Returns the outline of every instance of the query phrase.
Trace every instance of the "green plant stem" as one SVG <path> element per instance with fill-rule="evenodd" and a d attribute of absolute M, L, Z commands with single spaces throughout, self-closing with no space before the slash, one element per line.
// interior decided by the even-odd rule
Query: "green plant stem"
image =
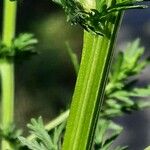
<path fill-rule="evenodd" d="M 14 66 L 13 61 L 9 61 L 6 59 L 4 59 L 0 61 L 1 66 L 0 67 L 1 72 L 2 88 L 2 125 L 4 129 L 8 127 L 9 127 L 9 125 L 13 123 L 14 109 L 13 111 L 14 101 Z"/>
<path fill-rule="evenodd" d="M 104 92 L 109 70 L 113 55 L 113 50 L 115 39 L 118 29 L 122 15 L 122 13 L 115 13 L 114 23 L 108 21 L 107 26 L 110 31 L 110 36 L 102 36 L 94 35 L 85 31 L 84 36 L 84 42 L 81 63 L 73 97 L 72 101 L 71 108 L 68 120 L 63 146 L 63 150 L 88 150 L 92 149 L 93 141 L 96 125 L 98 119 L 99 113 L 103 103 Z M 108 4 L 111 4 L 111 1 L 108 1 Z"/>
<path fill-rule="evenodd" d="M 16 1 L 4 0 L 4 7 L 3 11 L 4 9 L 3 14 L 4 12 L 3 19 L 3 42 L 8 46 L 12 45 L 11 44 L 11 42 L 15 35 L 16 18 L 16 16 L 17 5 Z"/>
<path fill-rule="evenodd" d="M 48 123 L 45 127 L 46 130 L 49 131 L 53 129 L 59 125 L 66 120 L 67 120 L 67 119 L 69 115 L 69 110 L 67 110 L 64 112 L 59 116 Z"/>
<path fill-rule="evenodd" d="M 10 125 L 13 123 L 14 117 L 14 61 L 13 59 L 3 58 L 0 61 L 0 69 L 2 85 L 2 127 L 4 131 L 5 134 L 6 130 L 9 130 Z M 13 39 L 15 35 L 16 13 L 16 9 L 17 5 L 15 1 L 5 0 L 4 1 L 4 5 L 3 28 L 3 32 L 2 39 L 3 43 L 9 47 L 11 45 L 12 39 Z M 13 149 L 7 140 L 3 139 L 2 138 L 1 150 L 5 150 L 7 149 L 11 150 Z"/>

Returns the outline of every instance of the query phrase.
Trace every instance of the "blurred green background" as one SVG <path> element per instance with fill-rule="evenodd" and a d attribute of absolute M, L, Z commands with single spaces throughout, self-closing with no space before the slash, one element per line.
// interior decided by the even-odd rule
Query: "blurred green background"
<path fill-rule="evenodd" d="M 65 14 L 61 8 L 49 0 L 23 0 L 18 2 L 17 27 L 17 35 L 22 32 L 33 32 L 39 41 L 38 45 L 36 47 L 38 54 L 33 56 L 29 59 L 21 62 L 16 62 L 16 73 L 15 71 L 16 86 L 15 118 L 18 128 L 26 128 L 26 123 L 29 122 L 32 117 L 42 116 L 46 122 L 57 116 L 61 112 L 67 109 L 69 105 L 75 84 L 76 76 L 65 46 L 65 41 L 69 42 L 72 48 L 78 55 L 80 60 L 82 45 L 82 40 L 83 30 L 78 26 L 72 26 L 66 22 Z M 142 45 L 146 46 L 146 51 L 145 55 L 150 55 L 150 14 L 150 9 L 146 9 L 144 10 L 131 10 L 126 13 L 125 14 L 116 45 L 117 49 L 121 49 L 125 47 L 126 43 L 133 40 L 138 37 L 140 37 Z M 145 111 L 133 113 L 132 115 L 121 118 L 117 118 L 116 120 L 125 126 L 125 130 L 120 137 L 117 142 L 125 145 L 129 145 L 131 150 L 141 150 L 148 145 L 150 145 L 150 121 L 148 114 L 150 115 L 150 110 L 145 110 Z M 142 74 L 139 85 L 147 84 L 150 80 L 150 67 Z M 2 0 L 0 2 L 0 18 L 2 23 Z"/>

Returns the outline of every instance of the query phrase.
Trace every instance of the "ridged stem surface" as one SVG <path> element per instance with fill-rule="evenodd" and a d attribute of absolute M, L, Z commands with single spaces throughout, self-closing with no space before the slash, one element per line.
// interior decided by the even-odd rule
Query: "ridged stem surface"
<path fill-rule="evenodd" d="M 122 15 L 122 13 L 115 13 L 113 17 L 113 22 L 107 21 L 107 26 L 109 30 L 109 34 L 104 36 L 95 35 L 91 33 L 84 31 L 84 39 L 82 57 L 79 72 L 76 83 L 74 92 L 69 116 L 63 146 L 63 150 L 89 150 L 92 148 L 96 125 L 101 107 L 103 103 L 104 92 L 109 70 L 113 55 L 114 44 L 116 36 L 119 26 Z M 90 2 L 90 3 L 92 7 L 96 5 Z M 111 4 L 111 1 L 109 0 L 107 4 Z M 86 3 L 86 0 L 83 2 Z"/>
<path fill-rule="evenodd" d="M 2 115 L 2 119 L 1 121 L 4 132 L 9 129 L 10 125 L 12 125 L 12 124 L 14 120 L 14 60 L 12 59 L 5 58 L 1 58 L 0 61 L 0 69 L 1 81 L 2 97 L 2 109 L 1 107 Z M 3 27 L 2 40 L 5 45 L 9 47 L 11 45 L 12 39 L 13 39 L 15 35 L 16 17 L 16 10 L 17 6 L 16 1 L 4 0 L 3 13 Z M 5 150 L 10 149 L 8 150 L 13 150 L 12 146 L 10 144 L 7 140 L 3 139 L 2 138 L 1 149 L 1 150 Z"/>

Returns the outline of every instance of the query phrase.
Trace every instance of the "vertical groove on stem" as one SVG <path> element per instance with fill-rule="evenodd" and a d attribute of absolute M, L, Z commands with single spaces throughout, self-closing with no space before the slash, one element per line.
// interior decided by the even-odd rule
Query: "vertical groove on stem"
<path fill-rule="evenodd" d="M 1 58 L 0 61 L 0 69 L 2 85 L 2 109 L 1 107 L 2 115 L 2 127 L 4 131 L 9 129 L 10 125 L 13 123 L 14 117 L 14 62 L 13 58 L 9 59 L 10 58 Z M 15 35 L 16 19 L 16 15 L 17 5 L 16 1 L 4 0 L 3 13 L 3 28 L 2 39 L 3 43 L 9 47 L 11 45 L 12 39 L 13 39 Z M 7 140 L 3 139 L 2 138 L 1 150 L 5 150 L 7 149 L 11 150 L 13 149 Z"/>
<path fill-rule="evenodd" d="M 114 22 L 107 21 L 107 26 L 109 31 L 108 35 L 102 36 L 94 35 L 91 33 L 84 32 L 84 37 L 83 51 L 80 68 L 73 96 L 70 113 L 68 120 L 67 125 L 63 146 L 63 150 L 90 150 L 92 146 L 95 130 L 96 124 L 103 101 L 105 87 L 112 58 L 113 54 L 113 50 L 115 39 L 119 26 L 120 21 L 121 19 L 122 13 L 114 13 L 115 17 L 113 18 Z M 110 6 L 111 0 L 106 1 Z M 90 2 L 87 0 L 81 1 L 84 2 Z M 93 8 L 94 4 L 92 7 Z"/>

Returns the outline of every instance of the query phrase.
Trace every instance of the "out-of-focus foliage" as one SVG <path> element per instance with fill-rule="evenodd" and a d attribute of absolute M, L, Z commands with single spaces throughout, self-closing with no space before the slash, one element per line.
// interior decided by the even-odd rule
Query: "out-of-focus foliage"
<path fill-rule="evenodd" d="M 23 137 L 19 137 L 19 139 L 22 143 L 22 144 L 27 146 L 29 149 L 34 150 L 59 150 L 62 144 L 62 132 L 63 132 L 65 127 L 65 123 L 63 123 L 52 131 L 49 136 L 48 131 L 45 130 L 42 119 L 40 116 L 38 119 L 39 120 L 31 119 L 31 123 L 27 125 L 30 130 L 30 133 L 34 135 L 35 135 L 35 139 L 31 140 L 31 141 L 26 139 Z"/>
<path fill-rule="evenodd" d="M 18 150 L 20 147 L 20 142 L 18 141 L 18 137 L 22 134 L 22 130 L 18 129 L 17 130 L 14 124 L 9 125 L 7 128 L 2 128 L 1 126 L 0 131 L 0 139 L 4 138 L 4 139 L 8 140 L 15 150 Z"/>
<path fill-rule="evenodd" d="M 119 136 L 123 129 L 123 128 L 112 121 L 110 120 L 102 119 L 98 121 L 96 131 L 94 145 L 94 149 L 97 150 L 110 150 L 112 147 L 112 145 L 115 139 Z M 125 150 L 127 149 L 126 145 L 125 147 L 120 147 L 112 148 L 115 150 Z"/>
<path fill-rule="evenodd" d="M 143 150 L 150 150 L 150 146 L 148 146 L 148 147 Z"/>
<path fill-rule="evenodd" d="M 13 40 L 12 41 L 11 46 L 6 46 L 5 43 L 4 44 L 1 40 L 0 45 L 0 57 L 17 57 L 19 55 L 26 57 L 26 55 L 30 55 L 34 53 L 35 53 L 34 46 L 34 45 L 38 43 L 37 39 L 35 38 L 33 34 L 25 33 L 24 34 L 20 34 L 18 37 Z"/>
<path fill-rule="evenodd" d="M 145 87 L 135 87 L 134 85 L 138 79 L 138 75 L 149 65 L 149 58 L 147 58 L 143 60 L 141 59 L 142 55 L 144 52 L 144 48 L 140 46 L 139 39 L 138 39 L 133 42 L 134 43 L 129 43 L 125 51 L 119 52 L 119 53 L 115 61 L 115 63 L 113 63 L 112 70 L 109 76 L 109 81 L 106 87 L 106 99 L 104 107 L 101 115 L 109 118 L 119 116 L 125 113 L 130 113 L 133 111 L 142 109 L 150 106 L 150 103 L 147 101 L 140 100 L 146 97 L 150 96 L 150 86 L 148 85 Z"/>

